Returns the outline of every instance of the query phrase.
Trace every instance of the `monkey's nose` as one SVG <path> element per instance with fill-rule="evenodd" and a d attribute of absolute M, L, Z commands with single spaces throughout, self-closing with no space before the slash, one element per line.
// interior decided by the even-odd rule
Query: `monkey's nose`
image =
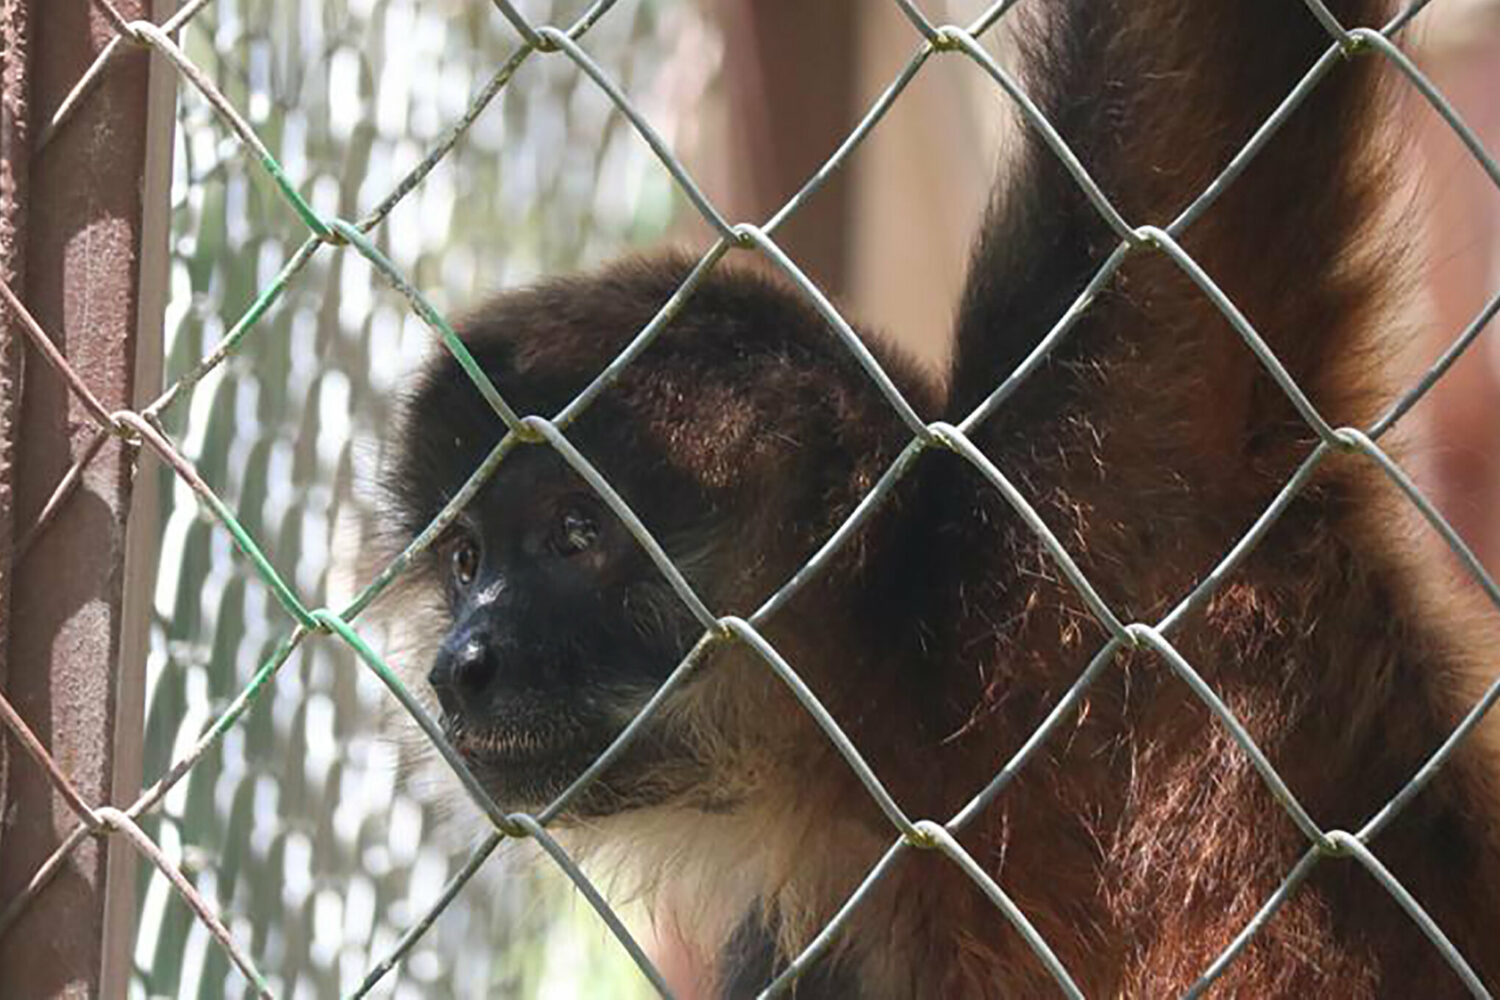
<path fill-rule="evenodd" d="M 446 645 L 439 653 L 428 676 L 428 680 L 437 696 L 443 712 L 451 716 L 461 716 L 468 712 L 483 711 L 481 703 L 497 673 L 494 654 L 488 641 L 483 635 L 470 634 L 450 646 Z"/>

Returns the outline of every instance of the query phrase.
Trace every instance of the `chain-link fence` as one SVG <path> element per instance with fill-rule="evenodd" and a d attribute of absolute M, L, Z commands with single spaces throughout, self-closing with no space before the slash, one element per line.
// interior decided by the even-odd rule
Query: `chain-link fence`
<path fill-rule="evenodd" d="M 440 808 L 419 780 L 397 787 L 398 748 L 379 733 L 383 691 L 341 646 L 315 643 L 290 660 L 262 701 L 142 824 L 219 909 L 229 913 L 281 994 L 327 996 L 349 990 L 433 899 L 458 863 Z M 314 255 L 258 323 L 247 344 L 194 389 L 194 403 L 164 410 L 162 425 L 308 602 L 329 603 L 367 515 L 352 484 L 366 480 L 399 375 L 411 369 L 431 340 L 373 272 L 340 255 Z M 396 186 L 446 124 L 464 115 L 463 96 L 512 54 L 514 33 L 472 4 L 301 2 L 208 5 L 181 38 L 184 50 L 276 151 L 287 179 L 327 216 L 357 216 Z M 502 89 L 417 189 L 391 207 L 378 231 L 379 246 L 413 279 L 463 301 L 544 270 L 585 265 L 637 240 L 659 239 L 674 207 L 669 188 L 608 107 L 557 62 L 535 62 L 521 87 Z M 144 773 L 161 775 L 230 700 L 274 645 L 285 620 L 254 577 L 165 472 L 167 496 L 148 687 Z M 192 88 L 182 89 L 178 119 L 166 376 L 179 378 L 224 337 L 222 317 L 239 313 L 297 250 L 306 231 L 220 131 L 212 107 Z M 488 873 L 504 890 L 462 896 L 399 971 L 398 993 L 417 995 L 534 995 L 540 981 L 580 980 L 579 992 L 619 991 L 639 978 L 614 974 L 604 939 L 582 933 L 580 955 L 555 955 L 558 885 L 501 860 Z M 165 878 L 144 871 L 134 960 L 146 994 L 219 996 L 229 972 L 203 927 L 173 901 Z M 693 10 L 645 6 L 599 25 L 590 42 L 630 87 L 651 93 L 674 64 L 672 46 Z M 477 956 L 460 964 L 439 959 L 449 953 Z M 667 129 L 681 117 L 665 107 Z"/>
<path fill-rule="evenodd" d="M 631 86 L 654 53 L 632 26 L 660 9 L 598 0 L 570 24 L 496 0 L 493 11 L 465 10 L 452 31 L 514 46 L 503 60 L 488 47 L 454 49 L 447 33 L 417 43 L 409 68 L 463 74 L 499 65 L 465 109 L 417 99 L 410 83 L 375 83 L 369 65 L 389 53 L 346 26 L 410 43 L 409 6 L 375 0 L 225 7 L 212 19 L 193 1 L 163 25 L 113 17 L 121 46 L 144 45 L 171 63 L 186 84 L 175 199 L 190 206 L 178 219 L 170 359 L 180 376 L 144 409 L 112 412 L 99 402 L 7 287 L 0 291 L 45 361 L 62 374 L 101 427 L 157 455 L 181 500 L 165 525 L 165 564 L 184 567 L 158 584 L 147 746 L 148 774 L 161 774 L 132 804 L 89 804 L 3 698 L 0 716 L 79 816 L 79 826 L 10 909 L 17 914 L 87 836 L 123 836 L 149 861 L 136 959 L 152 991 L 198 989 L 234 966 L 256 992 L 367 992 L 400 966 L 415 989 L 484 989 L 419 956 L 436 916 L 459 900 L 476 910 L 437 950 L 452 951 L 516 917 L 461 892 L 506 838 L 533 838 L 596 911 L 649 982 L 665 995 L 668 988 L 639 943 L 546 827 L 619 753 L 711 648 L 741 642 L 783 679 L 891 820 L 892 845 L 827 926 L 766 991 L 778 995 L 830 947 L 854 910 L 904 852 L 941 851 L 968 875 L 1029 944 L 1066 996 L 1082 995 L 1067 969 L 1001 885 L 961 847 L 956 834 L 1001 794 L 1123 649 L 1152 649 L 1225 726 L 1309 842 L 1305 855 L 1190 993 L 1206 990 L 1322 860 L 1340 857 L 1363 865 L 1406 910 L 1476 996 L 1489 995 L 1466 961 L 1368 845 L 1419 792 L 1500 695 L 1498 681 L 1399 792 L 1358 830 L 1321 830 L 1227 706 L 1174 647 L 1170 637 L 1268 531 L 1328 456 L 1360 452 L 1390 476 L 1499 606 L 1500 591 L 1454 532 L 1378 442 L 1482 331 L 1500 305 L 1497 294 L 1435 365 L 1368 429 L 1328 425 L 1244 318 L 1178 239 L 1337 63 L 1348 57 L 1387 59 L 1451 125 L 1498 188 L 1500 167 L 1393 41 L 1424 4 L 1414 4 L 1382 28 L 1341 26 L 1317 0 L 1304 1 L 1329 31 L 1329 48 L 1210 188 L 1168 225 L 1124 219 L 1011 76 L 978 42 L 1017 2 L 1002 0 L 968 26 L 936 25 L 912 3 L 894 0 L 913 27 L 914 55 L 831 158 L 781 210 L 761 224 L 733 224 L 702 193 Z M 359 628 L 363 615 L 518 446 L 552 447 L 624 522 L 705 632 L 638 717 L 566 792 L 537 815 L 506 815 L 490 800 Z M 949 449 L 973 464 L 1036 534 L 1110 638 L 1018 752 L 962 810 L 945 822 L 908 816 L 759 626 L 839 550 L 927 448 Z M 1061 341 L 1131 251 L 1164 253 L 1198 285 L 1252 350 L 1320 439 L 1294 475 L 1213 570 L 1158 623 L 1125 621 L 1109 608 L 1026 497 L 968 438 Z M 931 58 L 967 58 L 1019 106 L 1119 238 L 1119 246 L 1025 361 L 973 412 L 957 424 L 924 421 L 829 301 L 777 245 L 776 230 L 860 144 Z M 567 439 L 567 428 L 676 314 L 703 276 L 733 249 L 759 253 L 807 296 L 911 430 L 911 443 L 852 514 L 793 577 L 748 617 L 722 616 L 706 606 L 636 514 Z M 478 371 L 426 287 L 467 290 L 502 264 L 479 257 L 493 234 L 466 230 L 456 203 L 482 188 L 506 199 L 509 219 L 572 209 L 565 173 L 532 164 L 533 186 L 441 170 L 461 143 L 477 143 L 512 172 L 493 130 L 514 126 L 509 113 L 486 123 L 480 112 L 522 72 L 544 72 L 612 103 L 716 237 L 680 291 L 605 370 L 557 415 L 517 414 Z M 383 412 L 349 416 L 352 393 L 387 389 L 423 325 L 469 368 L 509 432 L 413 545 L 345 600 L 332 601 L 327 554 L 358 519 L 338 511 L 339 483 L 353 473 L 345 441 L 377 427 Z M 341 745 L 340 720 L 387 697 L 358 676 L 375 677 L 423 729 L 495 829 L 451 872 L 444 857 L 391 857 L 429 822 L 420 804 L 398 800 L 389 820 L 407 831 L 371 839 L 335 805 L 384 773 L 368 738 Z M 640 170 L 609 141 L 587 147 L 586 170 Z M 254 272 L 216 274 L 198 255 L 209 244 L 254 261 Z M 330 371 L 321 339 L 361 332 L 351 364 Z M 423 141 L 383 141 L 384 127 L 404 114 L 422 122 Z M 288 105 L 272 116 L 266 81 L 279 73 L 296 78 Z M 327 102 L 329 130 L 314 143 L 303 100 Z M 402 310 L 371 290 L 358 260 L 407 301 Z M 277 413 L 278 433 L 240 433 L 256 413 Z M 658 231 L 663 221 L 625 210 L 615 224 Z M 238 913 L 251 908 L 284 914 L 279 926 L 253 925 Z M 589 224 L 559 230 L 598 235 L 610 209 L 594 205 Z M 640 192 L 665 204 L 671 196 L 643 171 Z M 209 864 L 183 831 L 216 842 Z M 264 976 L 262 970 L 308 969 L 295 983 Z M 269 888 L 246 874 L 259 865 L 279 873 Z M 212 116 L 234 144 L 193 126 Z M 439 893 L 418 892 L 439 871 L 449 880 Z M 605 248 L 577 244 L 567 254 L 586 260 Z M 92 71 L 79 82 L 75 101 L 87 101 Z M 535 116 L 550 122 L 560 94 Z M 285 483 L 316 483 L 297 496 Z"/>

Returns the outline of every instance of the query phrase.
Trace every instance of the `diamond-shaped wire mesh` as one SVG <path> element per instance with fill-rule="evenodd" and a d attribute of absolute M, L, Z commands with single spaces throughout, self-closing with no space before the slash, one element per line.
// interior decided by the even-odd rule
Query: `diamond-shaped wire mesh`
<path fill-rule="evenodd" d="M 204 758 L 143 827 L 188 869 L 203 894 L 231 914 L 280 995 L 347 993 L 433 900 L 462 859 L 452 853 L 457 833 L 442 834 L 444 803 L 422 799 L 422 780 L 398 790 L 396 747 L 378 732 L 384 693 L 340 645 L 318 643 L 295 654 L 244 723 L 226 733 L 222 750 Z M 194 387 L 193 402 L 164 412 L 163 424 L 306 601 L 327 602 L 362 525 L 350 481 L 366 479 L 396 381 L 431 344 L 421 324 L 357 257 L 314 255 L 231 360 Z M 513 53 L 515 33 L 482 7 L 318 0 L 300 4 L 211 4 L 182 37 L 184 50 L 274 149 L 289 182 L 325 216 L 356 216 L 378 204 L 414 166 L 444 126 L 465 114 L 465 97 Z M 556 61 L 528 66 L 525 87 L 504 89 L 420 186 L 396 204 L 379 231 L 379 246 L 414 280 L 466 300 L 540 270 L 579 266 L 661 232 L 672 209 L 671 189 L 605 102 Z M 285 618 L 184 491 L 172 494 L 169 474 L 151 674 L 145 774 L 158 775 L 226 704 L 285 631 Z M 224 132 L 198 90 L 180 92 L 167 380 L 190 371 L 304 241 L 307 230 Z M 559 887 L 523 869 L 491 874 L 505 889 L 463 897 L 393 977 L 408 995 L 526 994 L 571 972 L 548 958 L 548 927 Z M 230 974 L 223 954 L 172 896 L 165 877 L 146 868 L 135 956 L 143 989 L 150 994 L 218 995 Z M 600 24 L 590 39 L 632 87 L 656 87 L 688 10 L 664 17 L 647 7 Z M 633 987 L 639 977 L 616 975 L 596 936 L 585 935 L 580 989 Z M 452 963 L 437 956 L 456 953 L 487 956 L 479 962 Z M 594 183 L 606 169 L 619 186 Z"/>
<path fill-rule="evenodd" d="M 273 992 L 262 971 L 304 961 L 309 979 L 275 985 L 293 991 L 345 988 L 364 956 L 395 947 L 365 978 L 369 986 L 399 962 L 426 987 L 418 951 L 428 916 L 455 898 L 501 837 L 532 837 L 584 894 L 652 984 L 666 988 L 640 946 L 545 826 L 627 744 L 664 695 L 659 693 L 596 763 L 540 815 L 505 815 L 487 798 L 360 630 L 362 613 L 517 447 L 553 447 L 629 527 L 705 631 L 663 690 L 670 691 L 713 645 L 742 642 L 782 678 L 857 774 L 891 823 L 892 846 L 839 913 L 767 992 L 779 993 L 822 952 L 897 855 L 915 848 L 942 852 L 973 880 L 1028 943 L 1067 996 L 1081 995 L 1070 974 L 1003 887 L 965 851 L 954 835 L 1002 791 L 1122 649 L 1150 649 L 1218 718 L 1308 840 L 1307 854 L 1190 994 L 1206 989 L 1318 862 L 1359 863 L 1384 885 L 1476 995 L 1487 995 L 1464 958 L 1379 860 L 1375 836 L 1416 794 L 1500 694 L 1499 681 L 1386 806 L 1355 831 L 1320 829 L 1223 701 L 1172 645 L 1173 630 L 1211 595 L 1332 452 L 1360 453 L 1384 471 L 1459 556 L 1478 586 L 1499 606 L 1500 589 L 1378 442 L 1490 320 L 1496 300 L 1462 333 L 1442 361 L 1368 429 L 1329 426 L 1248 321 L 1177 241 L 1214 194 L 1212 186 L 1176 220 L 1124 219 L 1011 76 L 976 41 L 1015 4 L 1001 1 L 968 27 L 934 25 L 917 7 L 897 0 L 914 28 L 912 60 L 827 166 L 841 164 L 932 56 L 969 59 L 1019 106 L 1119 238 L 1120 246 L 1027 360 L 963 421 L 929 423 L 910 405 L 834 307 L 776 244 L 776 225 L 805 200 L 807 188 L 763 224 L 729 221 L 704 197 L 632 87 L 632 67 L 650 63 L 635 33 L 616 51 L 604 47 L 605 27 L 656 9 L 600 0 L 571 25 L 548 27 L 549 12 L 495 4 L 515 55 L 482 96 L 504 88 L 518 64 L 540 62 L 561 80 L 613 102 L 718 238 L 681 289 L 684 296 L 731 249 L 761 253 L 806 294 L 911 430 L 911 444 L 820 551 L 753 614 L 735 618 L 705 605 L 638 517 L 567 438 L 568 426 L 674 314 L 676 296 L 597 380 L 557 414 L 519 414 L 494 390 L 453 335 L 433 288 L 465 289 L 492 264 L 477 257 L 492 234 L 442 238 L 469 255 L 424 262 L 425 215 L 451 221 L 471 179 L 462 170 L 426 172 L 452 151 L 445 138 L 471 127 L 462 109 L 409 103 L 425 141 L 381 135 L 407 103 L 371 83 L 379 49 L 313 12 L 337 12 L 400 32 L 401 4 L 322 0 L 255 19 L 255 4 L 212 18 L 192 3 L 166 26 L 118 22 L 125 43 L 149 45 L 179 69 L 187 93 L 176 198 L 200 203 L 182 216 L 173 281 L 183 289 L 171 350 L 181 380 L 143 413 L 94 411 L 101 424 L 163 457 L 182 502 L 164 532 L 199 587 L 164 578 L 158 590 L 148 768 L 166 776 L 126 809 L 71 800 L 86 829 L 128 837 L 154 867 L 144 907 L 179 896 L 192 910 L 159 917 L 214 954 L 188 973 L 180 954 L 160 970 L 158 950 L 139 942 L 136 955 L 154 976 L 219 976 L 233 963 L 257 993 Z M 847 540 L 924 449 L 947 448 L 970 462 L 1031 527 L 1110 638 L 1015 757 L 954 817 L 909 817 L 759 626 Z M 1157 623 L 1118 618 L 1020 490 L 967 437 L 1066 334 L 1088 299 L 1131 252 L 1165 254 L 1219 309 L 1321 439 L 1272 504 L 1208 575 Z M 362 428 L 348 413 L 352 379 L 390 380 L 384 360 L 415 340 L 420 322 L 454 351 L 510 432 L 414 546 L 346 601 L 329 596 L 325 559 L 341 526 L 335 507 L 351 462 L 343 442 Z M 369 917 L 393 859 L 375 854 L 337 809 L 293 817 L 292 794 L 332 800 L 352 782 L 377 780 L 357 737 L 335 757 L 340 713 L 382 700 L 349 663 L 350 651 L 420 724 L 495 827 L 438 900 L 393 909 L 412 929 L 398 947 Z M 1333 66 L 1346 57 L 1387 59 L 1448 121 L 1499 188 L 1500 168 L 1393 42 L 1420 4 L 1381 27 L 1341 25 L 1315 0 L 1305 2 L 1329 31 L 1329 49 L 1223 174 L 1228 182 Z M 281 906 L 294 914 L 278 927 L 253 926 L 242 914 L 257 905 L 246 871 L 267 858 L 281 875 Z M 240 284 L 193 265 L 204 242 L 255 258 L 255 274 Z M 408 33 L 399 37 L 457 74 L 500 59 Z M 355 370 L 328 370 L 324 352 L 347 329 L 379 343 Z M 220 834 L 247 828 L 245 845 L 205 862 L 182 837 L 187 828 Z M 522 216 L 568 202 L 563 191 L 540 182 L 512 206 Z M 236 415 L 271 413 L 285 420 L 279 435 L 239 438 Z M 298 81 L 296 102 L 274 117 L 267 102 L 277 73 Z M 323 93 L 329 104 L 329 131 L 316 142 L 301 109 Z M 368 884 L 357 890 L 328 882 L 341 853 Z M 64 790 L 67 780 L 38 744 L 25 744 Z M 369 274 L 392 285 L 411 308 L 370 290 Z M 252 813 L 285 812 L 273 829 L 257 830 Z M 252 663 L 232 679 L 205 666 Z M 190 127 L 211 113 L 227 132 Z M 180 47 L 169 34 L 195 16 Z M 283 483 L 318 482 L 298 497 Z M 20 734 L 25 724 L 7 710 L 4 721 Z M 463 24 L 477 38 L 497 25 Z M 346 937 L 324 943 L 325 925 Z M 211 518 L 196 519 L 193 494 Z M 483 143 L 485 125 L 463 141 Z"/>
<path fill-rule="evenodd" d="M 351 989 L 430 903 L 461 859 L 441 831 L 443 805 L 397 789 L 396 747 L 378 733 L 383 693 L 337 644 L 300 650 L 219 751 L 205 757 L 142 826 L 187 869 L 214 906 L 230 913 L 280 994 L 325 996 Z M 192 403 L 164 411 L 162 423 L 305 599 L 325 603 L 361 525 L 350 486 L 375 448 L 395 382 L 430 343 L 419 323 L 356 258 L 317 254 L 254 328 L 239 354 L 195 387 Z M 515 34 L 481 7 L 319 0 L 290 6 L 265 2 L 208 5 L 181 39 L 184 50 L 272 147 L 290 183 L 328 217 L 358 215 L 386 196 L 447 124 L 464 115 L 466 95 L 512 54 Z M 632 238 L 659 235 L 671 208 L 670 186 L 596 98 L 558 62 L 529 66 L 526 87 L 503 90 L 448 157 L 390 211 L 379 244 L 415 280 L 467 299 L 535 272 L 594 261 Z M 150 674 L 145 774 L 159 775 L 227 703 L 285 631 L 285 619 L 260 584 L 163 470 L 168 495 Z M 169 305 L 167 381 L 188 372 L 297 250 L 307 231 L 225 133 L 198 90 L 183 88 L 174 156 L 172 297 Z M 505 872 L 506 889 L 462 898 L 400 971 L 398 995 L 534 993 L 534 978 L 567 975 L 548 960 L 546 932 L 558 887 L 523 870 Z M 165 877 L 144 868 L 135 957 L 140 988 L 151 994 L 218 996 L 231 976 L 223 953 L 172 896 Z M 601 24 L 592 39 L 633 87 L 651 88 L 669 58 L 675 24 L 647 9 Z M 578 966 L 610 983 L 609 956 L 585 951 Z M 488 956 L 475 964 L 441 961 L 452 952 Z M 621 181 L 595 195 L 601 168 Z"/>

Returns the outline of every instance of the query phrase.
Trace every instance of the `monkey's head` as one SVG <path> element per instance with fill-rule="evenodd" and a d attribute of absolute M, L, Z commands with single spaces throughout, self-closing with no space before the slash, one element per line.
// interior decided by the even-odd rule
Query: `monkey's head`
<path fill-rule="evenodd" d="M 793 292 L 745 273 L 711 274 L 654 342 L 564 433 L 635 511 L 714 614 L 749 614 L 825 540 L 908 438 L 891 409 L 818 315 Z M 702 633 L 701 626 L 614 511 L 551 447 L 532 444 L 515 448 L 410 575 L 425 598 L 400 603 L 440 619 L 436 648 L 418 654 L 451 741 L 498 803 L 507 808 L 541 806 L 567 786 L 618 734 Z M 589 277 L 563 279 L 498 297 L 458 324 L 461 339 L 504 398 L 520 414 L 556 415 L 644 327 L 686 278 L 691 263 L 671 258 L 628 262 Z M 505 434 L 505 426 L 452 356 L 443 351 L 416 378 L 382 482 L 393 543 L 409 541 L 445 506 Z M 597 815 L 689 792 L 707 744 L 744 735 L 705 731 L 728 725 L 681 707 L 704 694 L 696 680 L 576 806 Z"/>

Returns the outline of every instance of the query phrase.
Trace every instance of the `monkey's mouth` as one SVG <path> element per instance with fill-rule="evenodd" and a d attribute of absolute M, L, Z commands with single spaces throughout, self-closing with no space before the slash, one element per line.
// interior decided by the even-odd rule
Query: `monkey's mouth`
<path fill-rule="evenodd" d="M 446 734 L 451 744 L 467 762 L 485 764 L 525 764 L 579 756 L 584 753 L 585 741 L 574 737 L 564 737 L 541 730 L 513 729 L 474 731 L 454 728 Z"/>
<path fill-rule="evenodd" d="M 528 808 L 544 806 L 573 783 L 599 755 L 607 744 L 586 738 L 586 734 L 552 727 L 514 727 L 475 729 L 450 725 L 445 727 L 447 739 L 474 775 L 500 806 L 507 808 Z"/>
<path fill-rule="evenodd" d="M 477 732 L 470 730 L 457 730 L 449 733 L 449 742 L 470 766 L 506 766 L 544 766 L 581 760 L 586 766 L 603 748 L 571 732 L 567 735 L 527 729 L 494 729 Z"/>

